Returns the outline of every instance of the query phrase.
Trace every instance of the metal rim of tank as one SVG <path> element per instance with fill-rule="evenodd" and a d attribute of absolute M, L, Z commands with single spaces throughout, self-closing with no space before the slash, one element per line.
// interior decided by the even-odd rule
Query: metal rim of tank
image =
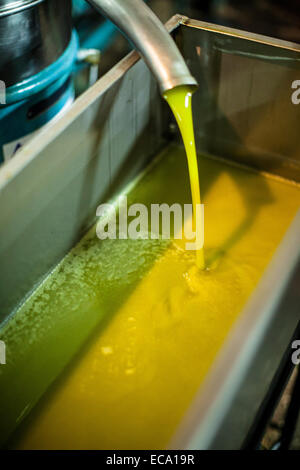
<path fill-rule="evenodd" d="M 38 4 L 43 2 L 45 0 L 20 0 L 16 1 L 6 0 L 0 0 L 0 17 L 6 16 L 9 15 L 20 12 L 26 9 L 34 6 Z"/>

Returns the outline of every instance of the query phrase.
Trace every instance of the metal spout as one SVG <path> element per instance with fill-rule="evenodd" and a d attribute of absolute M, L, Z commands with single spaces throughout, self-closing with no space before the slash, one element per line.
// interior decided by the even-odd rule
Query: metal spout
<path fill-rule="evenodd" d="M 160 21 L 148 6 L 141 0 L 86 0 L 92 5 L 112 21 L 129 39 L 139 51 L 158 82 L 162 94 L 168 90 L 181 85 L 197 85 L 197 82 L 190 72 L 177 46 Z"/>

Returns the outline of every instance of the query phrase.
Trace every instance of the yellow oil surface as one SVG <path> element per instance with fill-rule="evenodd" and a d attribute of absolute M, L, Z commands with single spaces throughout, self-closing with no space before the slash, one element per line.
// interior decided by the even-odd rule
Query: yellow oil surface
<path fill-rule="evenodd" d="M 194 133 L 192 110 L 192 95 L 195 87 L 187 86 L 179 86 L 165 92 L 164 97 L 172 110 L 175 117 L 181 133 L 186 152 L 188 165 L 193 208 L 193 221 L 194 231 L 196 228 L 196 207 L 201 204 L 200 189 L 197 156 Z M 203 248 L 196 251 L 196 263 L 199 269 L 204 269 L 205 265 L 204 254 Z"/>
<path fill-rule="evenodd" d="M 106 321 L 76 358 L 31 414 L 12 441 L 10 447 L 22 449 L 148 449 L 163 448 L 167 445 L 211 366 L 227 335 L 261 276 L 299 207 L 299 187 L 238 168 L 217 160 L 202 158 L 200 162 L 202 175 L 202 196 L 205 207 L 206 270 L 195 269 L 194 253 L 183 250 L 182 242 L 177 240 L 167 245 L 145 245 L 146 240 L 108 240 L 100 243 L 93 232 L 77 246 L 64 265 L 50 277 L 17 316 L 12 327 L 5 335 L 9 338 L 32 340 L 32 348 L 39 337 L 41 346 L 36 351 L 37 359 L 42 356 L 43 338 L 47 338 L 67 321 L 75 327 L 80 320 L 82 329 L 90 311 L 101 317 L 105 309 Z M 189 179 L 183 149 L 171 146 L 160 157 L 133 191 L 129 200 L 147 204 L 165 202 L 190 203 Z M 56 360 L 55 347 L 47 353 Z M 140 274 L 132 283 L 135 268 Z M 31 367 L 31 362 L 27 360 L 24 371 Z M 40 325 L 45 316 L 44 331 Z M 119 289 L 123 281 L 123 288 L 125 295 Z"/>

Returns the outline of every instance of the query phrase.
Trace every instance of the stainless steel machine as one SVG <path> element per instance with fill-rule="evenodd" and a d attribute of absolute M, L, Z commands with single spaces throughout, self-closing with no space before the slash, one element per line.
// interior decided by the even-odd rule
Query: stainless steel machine
<path fill-rule="evenodd" d="M 26 140 L 68 106 L 75 96 L 71 77 L 73 66 L 76 60 L 78 44 L 76 33 L 72 29 L 71 4 L 70 0 L 18 1 L 1 0 L 0 5 L 0 81 L 5 88 L 5 92 L 0 104 L 0 162 L 10 159 Z"/>
<path fill-rule="evenodd" d="M 72 30 L 71 5 L 70 1 L 66 0 L 25 0 L 21 1 L 9 0 L 0 0 L 0 60 L 1 80 L 5 81 L 7 88 L 33 76 L 53 63 L 62 55 L 68 45 L 71 38 Z"/>
<path fill-rule="evenodd" d="M 6 89 L 4 106 L 0 104 L 0 120 L 1 124 L 0 143 L 0 161 L 10 159 L 15 153 L 32 134 L 68 106 L 74 95 L 71 78 L 74 63 L 78 58 L 77 52 L 78 46 L 77 34 L 72 29 L 72 1 L 68 0 L 62 2 L 46 0 L 32 0 L 14 1 L 2 0 L 0 6 L 0 78 Z M 127 0 L 123 2 L 99 0 L 89 2 L 113 21 L 127 36 L 140 51 L 159 82 L 162 92 L 179 84 L 196 84 L 177 48 L 156 16 L 141 0 Z"/>
<path fill-rule="evenodd" d="M 5 322 L 27 295 L 66 254 L 93 223 L 97 205 L 112 194 L 116 194 L 144 168 L 155 154 L 175 136 L 170 131 L 171 116 L 161 99 L 160 91 L 179 81 L 172 82 L 160 72 L 160 87 L 137 52 L 132 52 L 79 98 L 60 120 L 48 126 L 19 152 L 17 156 L 0 169 L 0 266 L 1 321 Z M 199 151 L 217 158 L 225 158 L 300 183 L 300 169 L 298 129 L 300 108 L 291 101 L 292 84 L 300 75 L 299 45 L 197 21 L 179 15 L 172 18 L 167 25 L 194 77 L 201 84 L 194 103 L 196 139 Z M 205 384 L 178 430 L 171 447 L 191 449 L 230 449 L 244 447 L 253 436 L 255 423 L 264 415 L 266 401 L 290 365 L 290 346 L 299 322 L 300 288 L 300 214 L 298 214 L 282 242 L 275 256 L 228 338 Z M 36 397 L 40 397 L 85 340 L 84 335 L 57 362 L 57 367 L 45 365 L 43 386 L 36 389 Z M 148 62 L 153 64 L 157 76 L 156 63 L 148 50 L 140 47 Z M 18 388 L 29 379 L 26 374 L 19 378 Z M 254 122 L 257 132 L 249 138 L 249 130 Z M 137 33 L 136 45 L 141 46 L 140 29 Z M 104 8 L 106 2 L 92 2 Z M 42 8 L 42 2 L 36 2 L 36 8 Z M 189 73 L 187 83 L 192 83 Z"/>

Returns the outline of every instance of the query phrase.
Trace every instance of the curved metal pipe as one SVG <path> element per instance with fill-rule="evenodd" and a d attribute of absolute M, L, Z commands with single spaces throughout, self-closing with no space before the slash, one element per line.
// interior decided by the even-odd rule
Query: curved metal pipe
<path fill-rule="evenodd" d="M 162 93 L 179 85 L 197 85 L 196 79 L 192 76 L 184 60 L 175 43 L 160 21 L 148 6 L 141 0 L 86 0 L 118 26 L 120 30 L 124 33 L 139 51 L 147 64 L 159 83 L 160 89 Z"/>

